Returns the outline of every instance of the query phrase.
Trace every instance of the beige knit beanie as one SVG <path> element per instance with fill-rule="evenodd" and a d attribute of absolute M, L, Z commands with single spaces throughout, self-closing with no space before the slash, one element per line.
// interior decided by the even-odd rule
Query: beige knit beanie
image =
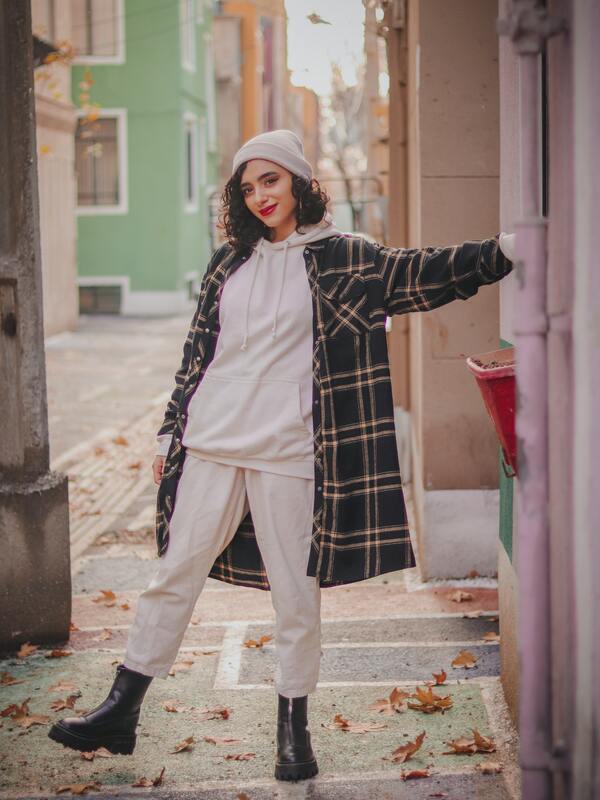
<path fill-rule="evenodd" d="M 299 137 L 292 130 L 280 129 L 259 134 L 246 142 L 236 153 L 233 158 L 232 173 L 234 173 L 241 164 L 252 159 L 266 159 L 286 168 L 292 173 L 311 180 L 313 176 L 312 165 L 304 158 L 303 146 Z"/>

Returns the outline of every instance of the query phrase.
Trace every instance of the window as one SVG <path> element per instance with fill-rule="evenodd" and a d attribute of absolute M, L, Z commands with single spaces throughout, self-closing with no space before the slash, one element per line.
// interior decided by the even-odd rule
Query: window
<path fill-rule="evenodd" d="M 122 287 L 118 285 L 83 286 L 79 285 L 79 310 L 80 314 L 120 314 L 122 305 Z"/>
<path fill-rule="evenodd" d="M 185 167 L 184 171 L 185 189 L 185 211 L 196 211 L 198 207 L 198 128 L 197 117 L 189 111 L 184 114 L 184 145 Z"/>
<path fill-rule="evenodd" d="M 182 65 L 185 69 L 195 72 L 196 68 L 196 40 L 195 17 L 195 6 L 196 0 L 180 0 L 180 19 L 181 41 L 181 51 Z"/>
<path fill-rule="evenodd" d="M 75 153 L 77 184 L 77 196 L 78 214 L 115 213 L 127 213 L 126 119 L 124 110 L 103 109 L 100 116 L 94 121 L 86 121 L 82 112 L 79 116 L 75 138 Z"/>
<path fill-rule="evenodd" d="M 76 55 L 75 63 L 124 63 L 124 15 L 123 0 L 71 0 L 72 18 L 72 37 Z"/>

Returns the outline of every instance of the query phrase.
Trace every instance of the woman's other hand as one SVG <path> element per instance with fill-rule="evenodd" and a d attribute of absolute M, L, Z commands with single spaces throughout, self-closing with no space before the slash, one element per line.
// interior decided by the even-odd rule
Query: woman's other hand
<path fill-rule="evenodd" d="M 162 476 L 165 460 L 164 456 L 157 455 L 154 460 L 152 466 L 154 481 L 156 485 L 160 484 Z"/>

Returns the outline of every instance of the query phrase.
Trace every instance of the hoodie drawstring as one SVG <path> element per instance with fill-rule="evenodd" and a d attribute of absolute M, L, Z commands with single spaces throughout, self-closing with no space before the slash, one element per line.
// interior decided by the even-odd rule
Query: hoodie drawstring
<path fill-rule="evenodd" d="M 287 239 L 284 244 L 283 265 L 282 270 L 282 274 L 280 284 L 279 294 L 277 304 L 275 311 L 274 319 L 272 329 L 272 338 L 276 337 L 277 318 L 282 296 L 285 279 L 285 273 L 287 262 L 287 256 L 289 244 Z"/>
<path fill-rule="evenodd" d="M 335 226 L 331 216 L 328 211 L 323 219 L 318 223 L 302 231 L 296 231 L 281 243 L 267 243 L 272 255 L 283 250 L 283 262 L 280 281 L 278 298 L 271 329 L 271 337 L 275 340 L 277 333 L 277 324 L 284 288 L 288 251 L 289 247 L 305 247 L 308 243 L 316 242 L 334 235 L 339 235 L 340 231 Z M 249 334 L 249 313 L 252 295 L 260 263 L 261 255 L 264 261 L 265 255 L 263 246 L 266 240 L 262 236 L 258 241 L 255 248 L 256 256 L 256 261 L 246 304 L 244 334 L 240 350 L 247 350 Z"/>
<path fill-rule="evenodd" d="M 240 349 L 244 351 L 247 349 L 248 332 L 249 310 L 252 293 L 258 270 L 260 258 L 262 253 L 263 238 L 261 238 L 256 248 L 257 256 L 255 268 L 251 283 L 246 306 L 245 325 L 243 342 Z"/>
<path fill-rule="evenodd" d="M 255 268 L 253 275 L 246 305 L 244 336 L 240 349 L 244 351 L 247 349 L 247 344 L 249 332 L 248 328 L 250 303 L 256 277 L 258 272 L 260 259 L 263 254 L 263 240 L 261 237 L 256 248 L 257 256 Z M 289 241 L 285 241 L 283 249 L 283 263 L 277 305 L 275 311 L 273 323 L 271 330 L 272 338 L 276 338 L 277 319 L 284 287 L 287 262 L 287 256 L 289 245 Z"/>

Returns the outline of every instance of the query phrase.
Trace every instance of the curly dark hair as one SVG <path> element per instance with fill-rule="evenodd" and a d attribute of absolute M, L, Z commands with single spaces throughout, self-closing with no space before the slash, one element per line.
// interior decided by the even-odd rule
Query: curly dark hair
<path fill-rule="evenodd" d="M 240 254 L 247 254 L 261 237 L 270 238 L 272 229 L 255 216 L 247 207 L 241 189 L 242 175 L 248 162 L 244 162 L 238 168 L 226 184 L 221 199 L 221 208 L 220 221 L 230 245 Z M 297 229 L 303 225 L 316 224 L 322 220 L 326 212 L 326 206 L 330 199 L 315 177 L 311 180 L 292 173 L 292 194 L 298 201 L 296 208 Z"/>

